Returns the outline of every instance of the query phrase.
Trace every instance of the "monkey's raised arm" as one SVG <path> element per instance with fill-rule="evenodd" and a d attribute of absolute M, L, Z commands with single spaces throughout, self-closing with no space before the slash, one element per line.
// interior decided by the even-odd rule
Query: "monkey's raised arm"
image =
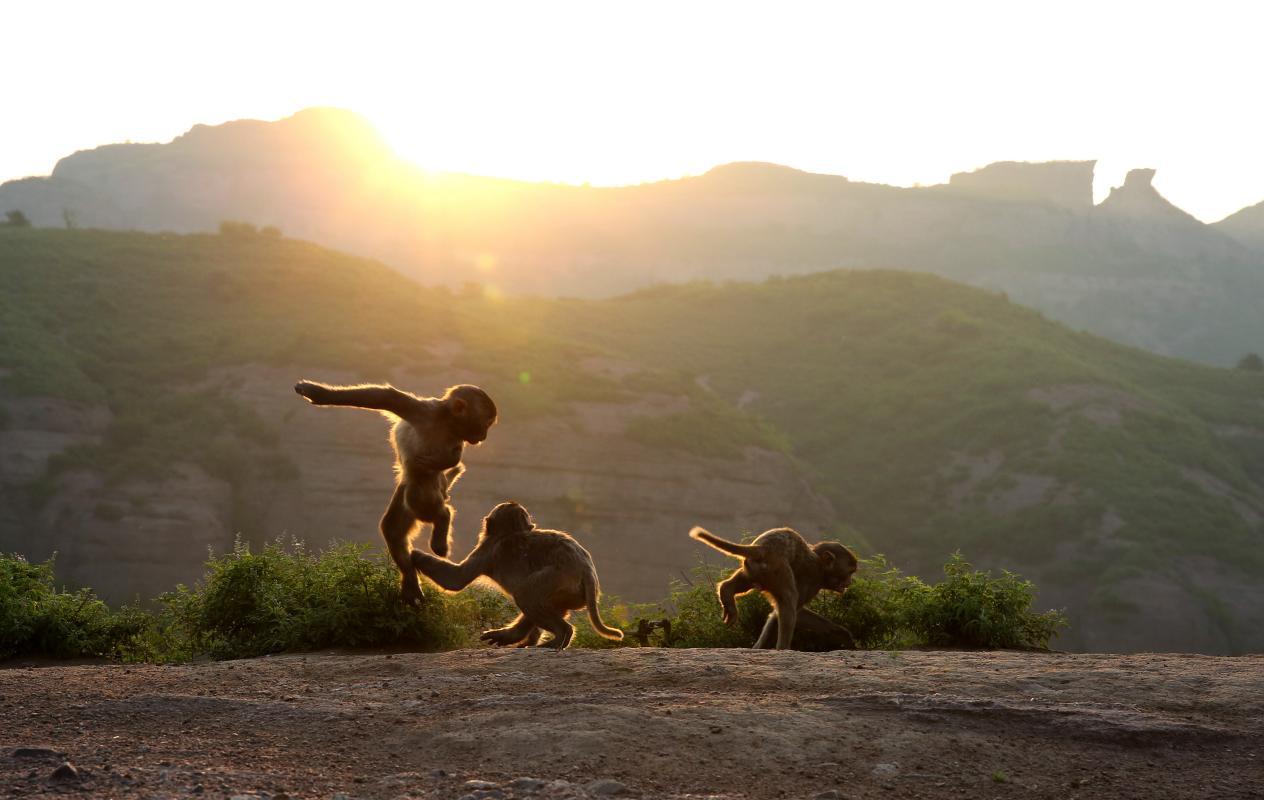
<path fill-rule="evenodd" d="M 335 387 L 305 380 L 297 383 L 294 388 L 296 392 L 315 405 L 323 405 L 353 407 L 371 410 L 386 411 L 406 419 L 425 409 L 421 400 L 415 396 L 401 391 L 389 385 L 364 385 L 349 387 Z"/>
<path fill-rule="evenodd" d="M 483 553 L 477 548 L 461 562 L 456 563 L 416 550 L 412 550 L 411 559 L 414 567 L 444 590 L 454 592 L 465 588 L 479 577 L 485 574 Z"/>

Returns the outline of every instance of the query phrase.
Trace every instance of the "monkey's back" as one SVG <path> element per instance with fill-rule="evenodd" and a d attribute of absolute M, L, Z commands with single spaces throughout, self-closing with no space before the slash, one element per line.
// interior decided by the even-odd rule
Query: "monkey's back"
<path fill-rule="evenodd" d="M 534 529 L 498 545 L 505 550 L 494 559 L 498 570 L 490 577 L 521 605 L 525 594 L 549 596 L 557 606 L 573 610 L 583 608 L 586 604 L 584 587 L 586 581 L 591 580 L 596 585 L 597 575 L 590 553 L 576 540 L 566 532 L 544 529 Z"/>
<path fill-rule="evenodd" d="M 760 581 L 765 570 L 779 563 L 788 564 L 797 575 L 803 568 L 812 568 L 815 558 L 811 547 L 798 532 L 790 528 L 780 528 L 767 531 L 755 539 L 751 544 L 760 548 L 764 553 L 759 557 L 744 558 L 743 567 L 754 580 Z"/>

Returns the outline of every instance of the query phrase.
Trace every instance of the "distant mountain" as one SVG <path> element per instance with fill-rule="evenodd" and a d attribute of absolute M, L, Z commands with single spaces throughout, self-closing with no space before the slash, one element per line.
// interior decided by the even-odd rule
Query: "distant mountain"
<path fill-rule="evenodd" d="M 290 239 L 258 235 L 180 235 L 0 228 L 0 548 L 43 559 L 56 550 L 61 578 L 94 586 L 112 599 L 146 596 L 199 575 L 208 544 L 223 551 L 238 533 L 256 542 L 289 533 L 321 545 L 332 536 L 378 542 L 376 527 L 391 481 L 385 423 L 374 414 L 308 407 L 290 389 L 299 376 L 345 381 L 389 379 L 420 392 L 472 380 L 491 390 L 504 417 L 485 445 L 468 451 L 469 473 L 457 487 L 457 554 L 469 548 L 481 514 L 507 496 L 524 501 L 545 524 L 574 530 L 595 554 L 606 590 L 625 599 L 655 600 L 704 553 L 684 534 L 695 523 L 735 536 L 783 523 L 853 543 L 928 577 L 958 547 L 980 567 L 1013 569 L 1037 582 L 1043 606 L 1065 607 L 1074 627 L 1056 644 L 1067 649 L 1256 652 L 1264 645 L 1264 375 L 1163 358 L 1069 329 L 999 295 L 924 274 L 857 270 L 747 282 L 661 286 L 607 300 L 515 298 L 421 287 L 383 266 Z"/>
<path fill-rule="evenodd" d="M 1152 170 L 1134 170 L 1103 204 L 1093 206 L 1093 162 L 996 163 L 927 188 L 899 188 L 757 163 L 730 164 L 696 177 L 617 188 L 576 187 L 427 172 L 397 159 L 367 123 L 350 112 L 317 108 L 274 123 L 242 121 L 195 129 L 165 145 L 112 145 L 68 156 L 47 176 L 0 185 L 0 210 L 19 208 L 38 225 L 208 232 L 226 218 L 279 227 L 289 234 L 382 260 L 425 283 L 481 282 L 511 292 L 580 296 L 612 295 L 664 281 L 750 279 L 838 268 L 896 268 L 926 271 L 1002 292 L 1071 325 L 1150 350 L 1228 365 L 1246 352 L 1264 350 L 1264 253 L 1248 210 L 1212 227 L 1168 204 L 1151 186 Z"/>
<path fill-rule="evenodd" d="M 1213 227 L 1230 236 L 1242 243 L 1264 253 L 1264 202 L 1254 205 L 1243 209 L 1214 224 Z"/>

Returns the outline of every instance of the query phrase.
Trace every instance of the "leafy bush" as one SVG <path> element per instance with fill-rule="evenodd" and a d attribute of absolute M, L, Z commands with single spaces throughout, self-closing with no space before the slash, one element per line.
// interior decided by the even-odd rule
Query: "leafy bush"
<path fill-rule="evenodd" d="M 125 657 L 134 652 L 151 625 L 151 617 L 137 608 L 128 606 L 114 613 L 88 589 L 71 592 L 57 590 L 54 585 L 53 560 L 33 565 L 19 555 L 0 554 L 0 660 L 33 655 L 67 658 L 102 656 Z"/>
<path fill-rule="evenodd" d="M 317 555 L 309 552 L 299 543 L 266 545 L 259 553 L 239 541 L 231 553 L 210 559 L 204 580 L 191 589 L 183 586 L 158 598 L 163 605 L 161 627 L 166 641 L 160 650 L 166 657 L 181 658 L 202 652 L 217 658 L 240 658 L 285 651 L 338 647 L 402 646 L 433 650 L 473 645 L 478 631 L 501 623 L 511 615 L 508 602 L 498 593 L 480 588 L 450 596 L 423 582 L 424 603 L 416 609 L 401 605 L 397 571 L 385 556 L 373 561 L 362 557 L 369 545 L 340 544 Z"/>
<path fill-rule="evenodd" d="M 926 588 L 919 600 L 911 605 L 911 625 L 927 645 L 985 648 L 1044 648 L 1066 623 L 1064 616 L 1055 610 L 1038 614 L 1031 611 L 1035 586 L 1006 570 L 996 579 L 989 573 L 974 570 L 960 553 L 955 553 L 944 567 L 945 580 Z"/>
<path fill-rule="evenodd" d="M 186 660 L 199 655 L 232 658 L 334 647 L 401 647 L 436 650 L 477 645 L 478 632 L 505 624 L 518 612 L 500 592 L 479 586 L 450 596 L 423 582 L 424 603 L 417 609 L 400 604 L 397 571 L 387 557 L 364 558 L 368 545 L 341 544 L 315 555 L 298 543 L 271 543 L 256 553 L 239 541 L 231 552 L 208 560 L 206 577 L 191 589 L 182 585 L 158 598 L 161 608 L 156 615 L 131 606 L 113 612 L 88 589 L 68 593 L 54 589 L 52 561 L 33 565 L 19 556 L 0 556 L 0 659 L 36 654 L 62 658 L 99 656 L 160 662 Z M 1005 571 L 998 577 L 974 569 L 957 553 L 944 565 L 945 580 L 932 585 L 900 572 L 879 555 L 865 561 L 846 596 L 823 591 L 809 607 L 847 628 L 854 638 L 798 633 L 794 646 L 805 650 L 905 648 L 909 647 L 1044 648 L 1067 622 L 1060 612 L 1033 613 L 1033 584 Z M 625 604 L 610 596 L 602 598 L 601 613 L 606 623 L 626 631 L 622 643 L 596 636 L 583 613 L 574 615 L 576 648 L 636 646 L 636 622 L 665 618 L 671 623 L 671 647 L 750 647 L 760 633 L 771 606 L 758 592 L 738 598 L 738 625 L 725 626 L 713 585 L 729 570 L 700 566 L 693 571 L 693 582 L 677 581 L 662 604 Z M 662 632 L 654 632 L 652 642 L 664 641 Z"/>
<path fill-rule="evenodd" d="M 31 227 L 31 223 L 22 210 L 11 210 L 6 212 L 6 222 L 2 224 L 11 227 Z"/>

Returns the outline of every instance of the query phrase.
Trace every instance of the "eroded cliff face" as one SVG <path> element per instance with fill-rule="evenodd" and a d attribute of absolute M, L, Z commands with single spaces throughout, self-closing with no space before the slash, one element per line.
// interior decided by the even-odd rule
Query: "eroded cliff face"
<path fill-rule="evenodd" d="M 91 587 L 113 603 L 145 599 L 200 577 L 209 547 L 221 551 L 232 545 L 233 488 L 190 462 L 171 462 L 161 475 L 115 480 L 89 464 L 57 471 L 51 479 L 46 475 L 50 460 L 68 454 L 79 446 L 102 444 L 112 416 L 105 406 L 47 398 L 0 398 L 5 423 L 0 429 L 0 550 L 20 553 L 35 562 L 55 556 L 57 580 Z"/>
<path fill-rule="evenodd" d="M 253 544 L 292 535 L 318 547 L 334 539 L 380 543 L 377 523 L 394 486 L 387 419 L 370 411 L 310 407 L 291 390 L 297 377 L 355 383 L 355 376 L 319 370 L 247 366 L 219 372 L 210 381 L 252 408 L 280 434 L 280 448 L 297 465 L 298 478 L 275 477 L 240 487 L 214 478 L 192 464 L 174 463 L 162 477 L 113 484 L 91 467 L 60 472 L 37 504 L 29 485 L 42 474 L 48 458 L 79 442 L 99 442 L 109 414 L 97 406 L 77 407 L 73 415 L 55 401 L 5 401 L 10 423 L 2 432 L 0 544 L 38 560 L 56 551 L 58 579 L 92 587 L 110 602 L 149 597 L 200 577 L 208 548 L 224 553 L 238 534 Z M 641 445 L 623 435 L 632 418 L 677 412 L 687 406 L 687 398 L 649 394 L 627 403 L 575 403 L 564 414 L 527 417 L 506 413 L 484 445 L 466 450 L 467 472 L 452 493 L 457 512 L 454 555 L 461 558 L 473 545 L 483 516 L 497 503 L 513 498 L 527 505 L 541 526 L 571 531 L 593 553 L 605 592 L 630 600 L 654 600 L 664 596 L 672 579 L 680 578 L 702 559 L 721 564 L 725 560 L 686 537 L 690 527 L 699 523 L 732 537 L 788 523 L 813 540 L 830 531 L 835 522 L 831 505 L 813 490 L 799 467 L 783 454 L 749 447 L 739 459 L 705 458 Z M 429 393 L 479 376 L 451 369 L 439 374 L 382 376 L 403 387 Z"/>

